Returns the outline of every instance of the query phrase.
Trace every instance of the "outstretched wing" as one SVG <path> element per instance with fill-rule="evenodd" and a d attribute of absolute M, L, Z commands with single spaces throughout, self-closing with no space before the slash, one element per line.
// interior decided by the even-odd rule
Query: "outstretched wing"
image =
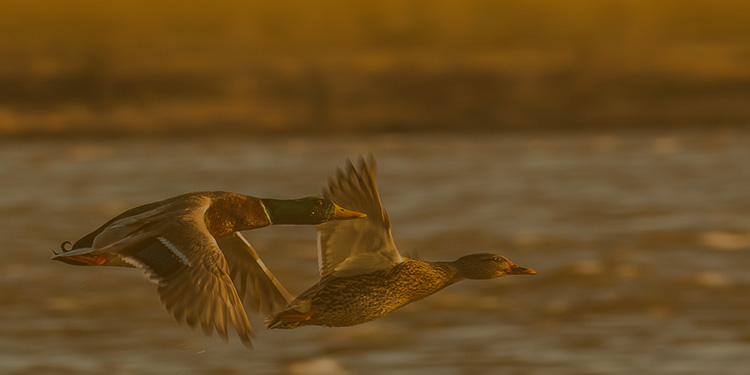
<path fill-rule="evenodd" d="M 226 340 L 228 321 L 233 324 L 242 342 L 249 346 L 253 332 L 245 312 L 241 299 L 233 285 L 228 264 L 214 237 L 207 230 L 204 218 L 206 210 L 210 204 L 210 198 L 198 195 L 169 200 L 163 205 L 126 217 L 115 219 L 90 239 L 92 251 L 116 253 L 124 261 L 142 270 L 150 280 L 158 284 L 158 293 L 167 310 L 180 322 L 184 321 L 193 328 L 200 324 L 205 334 L 210 335 L 215 330 Z"/>
<path fill-rule="evenodd" d="M 388 269 L 403 261 L 393 241 L 390 223 L 387 213 L 382 207 L 375 180 L 375 160 L 371 155 L 368 161 L 361 157 L 358 170 L 349 160 L 346 171 L 338 170 L 335 180 L 331 179 L 323 194 L 327 198 L 346 208 L 367 214 L 367 218 L 355 220 L 333 221 L 318 225 L 318 255 L 321 278 L 328 276 L 344 277 L 368 273 L 379 270 Z"/>
<path fill-rule="evenodd" d="M 257 311 L 269 314 L 275 312 L 284 307 L 293 300 L 293 296 L 289 293 L 264 264 L 254 249 L 240 233 L 236 232 L 216 240 L 229 265 L 230 275 L 238 294 L 244 301 L 251 304 Z"/>
<path fill-rule="evenodd" d="M 148 274 L 155 271 L 159 273 L 158 293 L 167 310 L 172 313 L 178 322 L 185 321 L 192 329 L 200 324 L 205 334 L 210 336 L 215 329 L 225 341 L 228 335 L 227 326 L 230 320 L 241 340 L 246 346 L 251 346 L 250 338 L 254 336 L 241 300 L 231 280 L 229 268 L 225 259 L 213 238 L 205 238 L 195 241 L 183 250 L 163 237 L 159 237 L 159 244 L 171 251 L 167 252 L 162 249 L 153 253 L 158 255 L 158 261 L 146 262 L 142 252 L 130 255 L 131 259 L 135 258 L 144 265 L 140 267 Z M 172 256 L 170 260 L 164 260 L 169 253 L 174 254 L 181 252 L 186 257 Z M 150 264 L 159 264 L 163 269 L 152 268 Z"/>

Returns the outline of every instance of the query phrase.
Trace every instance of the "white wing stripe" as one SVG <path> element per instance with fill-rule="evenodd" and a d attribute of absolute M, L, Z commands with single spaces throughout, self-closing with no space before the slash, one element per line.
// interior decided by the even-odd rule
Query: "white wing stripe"
<path fill-rule="evenodd" d="M 185 254 L 181 252 L 178 248 L 164 237 L 157 237 L 158 240 L 175 255 L 180 262 L 186 265 L 190 266 L 191 264 L 190 260 L 186 256 Z"/>
<path fill-rule="evenodd" d="M 143 263 L 131 257 L 123 256 L 122 255 L 122 259 L 127 263 L 141 270 L 150 282 L 154 283 L 158 285 L 166 285 L 161 277 L 157 274 L 149 267 Z"/>

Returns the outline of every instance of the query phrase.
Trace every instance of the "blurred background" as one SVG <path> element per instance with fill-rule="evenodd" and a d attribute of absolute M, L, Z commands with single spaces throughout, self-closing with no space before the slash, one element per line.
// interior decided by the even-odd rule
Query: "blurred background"
<path fill-rule="evenodd" d="M 0 5 L 0 286 L 0 374 L 36 374 L 433 374 L 745 374 L 750 365 L 750 128 L 750 6 L 744 1 L 551 1 L 223 1 L 3 1 Z M 264 197 L 291 198 L 314 195 L 345 160 L 372 152 L 379 158 L 378 185 L 400 250 L 428 260 L 451 260 L 472 252 L 495 251 L 539 273 L 533 276 L 462 282 L 376 321 L 350 328 L 307 327 L 290 331 L 263 331 L 261 315 L 250 314 L 257 334 L 254 350 L 246 350 L 232 334 L 228 343 L 176 325 L 159 301 L 153 285 L 134 269 L 78 268 L 46 260 L 62 241 L 74 241 L 128 208 L 190 191 L 224 190 Z M 300 293 L 318 280 L 314 227 L 286 226 L 245 232 L 264 260 L 292 293 Z"/>
<path fill-rule="evenodd" d="M 750 4 L 741 0 L 628 0 L 559 2 L 551 0 L 512 1 L 468 0 L 459 2 L 421 0 L 357 1 L 325 0 L 310 2 L 295 0 L 265 1 L 113 1 L 71 0 L 66 2 L 5 0 L 0 7 L 0 135 L 232 134 L 387 131 L 613 128 L 745 126 L 750 119 Z"/>

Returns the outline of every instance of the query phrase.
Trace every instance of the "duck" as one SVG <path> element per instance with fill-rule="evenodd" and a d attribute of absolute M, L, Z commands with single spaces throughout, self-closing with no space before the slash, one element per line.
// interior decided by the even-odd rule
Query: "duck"
<path fill-rule="evenodd" d="M 349 160 L 345 171 L 338 169 L 335 179 L 330 179 L 323 196 L 367 216 L 363 219 L 322 223 L 317 226 L 318 257 L 320 280 L 293 300 L 282 310 L 269 316 L 265 322 L 267 329 L 290 329 L 310 325 L 341 327 L 357 325 L 387 316 L 401 307 L 429 296 L 452 284 L 464 280 L 487 280 L 509 275 L 535 275 L 536 271 L 515 264 L 502 255 L 493 253 L 480 253 L 463 256 L 454 261 L 427 262 L 419 259 L 402 256 L 395 245 L 391 232 L 391 225 L 389 217 L 381 202 L 376 183 L 376 164 L 374 156 L 370 155 L 367 161 L 361 156 L 358 169 Z"/>
<path fill-rule="evenodd" d="M 72 265 L 128 267 L 140 269 L 148 279 L 158 285 L 157 292 L 163 304 L 179 323 L 185 322 L 194 330 L 199 324 L 208 337 L 215 331 L 226 341 L 228 336 L 228 321 L 233 325 L 241 342 L 252 348 L 251 339 L 254 335 L 242 302 L 249 301 L 261 311 L 269 313 L 287 305 L 293 297 L 268 269 L 245 237 L 239 232 L 273 225 L 286 224 L 312 225 L 332 221 L 364 218 L 364 214 L 346 209 L 325 197 L 308 197 L 297 199 L 268 199 L 221 191 L 203 191 L 188 193 L 129 209 L 73 243 L 63 242 L 60 252 L 55 252 L 51 259 Z"/>

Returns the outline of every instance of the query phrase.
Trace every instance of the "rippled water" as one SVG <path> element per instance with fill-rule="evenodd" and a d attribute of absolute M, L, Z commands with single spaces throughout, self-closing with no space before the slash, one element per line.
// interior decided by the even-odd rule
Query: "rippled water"
<path fill-rule="evenodd" d="M 0 265 L 0 373 L 19 374 L 590 374 L 745 374 L 750 366 L 750 144 L 750 132 L 736 130 L 711 133 L 648 133 L 440 136 L 406 135 L 336 138 L 61 140 L 4 141 L 0 148 L 0 225 L 3 259 Z M 460 283 L 377 321 L 349 328 L 308 327 L 290 331 L 263 331 L 260 316 L 250 318 L 257 330 L 254 350 L 246 350 L 233 335 L 228 343 L 176 325 L 158 301 L 154 286 L 133 269 L 80 268 L 46 260 L 62 241 L 75 240 L 126 208 L 189 191 L 221 189 L 259 196 L 284 198 L 317 194 L 327 178 L 345 159 L 373 151 L 378 156 L 380 193 L 392 219 L 395 239 L 402 252 L 415 253 L 427 260 L 450 260 L 471 252 L 497 250 L 518 264 L 536 269 L 539 275 Z M 318 279 L 313 228 L 286 226 L 245 232 L 269 265 L 293 293 L 299 293 Z"/>

